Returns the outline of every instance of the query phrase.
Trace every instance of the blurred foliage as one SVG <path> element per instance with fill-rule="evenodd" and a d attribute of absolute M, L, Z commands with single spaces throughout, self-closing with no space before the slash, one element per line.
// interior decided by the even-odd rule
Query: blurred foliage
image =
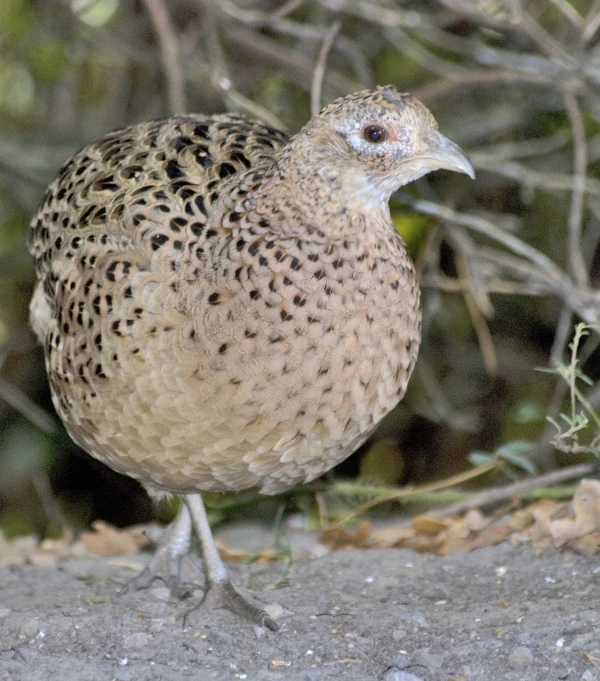
<path fill-rule="evenodd" d="M 67 438 L 52 411 L 41 353 L 27 325 L 27 308 L 34 281 L 33 265 L 25 247 L 28 220 L 48 183 L 73 151 L 115 127 L 184 110 L 210 112 L 235 110 L 296 131 L 311 114 L 311 88 L 323 104 L 347 92 L 387 82 L 412 91 L 432 109 L 443 131 L 470 154 L 478 175 L 475 183 L 449 173 L 436 173 L 398 193 L 391 205 L 394 223 L 414 255 L 423 283 L 424 336 L 420 359 L 406 399 L 383 423 L 374 449 L 371 442 L 328 477 L 363 475 L 389 483 L 432 479 L 464 469 L 470 452 L 493 452 L 526 470 L 534 463 L 538 470 L 580 459 L 586 453 L 572 448 L 557 458 L 552 443 L 561 412 L 573 420 L 589 405 L 588 418 L 600 409 L 599 293 L 600 269 L 600 5 L 591 0 L 217 0 L 1 0 L 0 19 L 0 524 L 12 533 L 35 530 L 43 534 L 64 516 L 77 527 L 97 517 L 122 524 L 148 518 L 152 507 L 137 485 L 82 454 Z M 579 319 L 589 324 L 589 335 L 578 337 L 579 396 L 572 414 L 569 384 L 556 374 L 534 373 L 535 367 L 570 365 L 568 342 Z M 342 25 L 327 58 L 321 92 L 315 78 L 315 67 L 325 36 L 336 20 Z M 306 494 L 287 496 L 291 507 L 306 508 Z M 524 439 L 533 444 L 531 452 L 514 445 Z M 595 430 L 585 442 L 598 442 Z"/>
<path fill-rule="evenodd" d="M 576 328 L 573 340 L 569 345 L 571 355 L 569 364 L 556 361 L 554 368 L 544 370 L 558 374 L 565 382 L 569 389 L 569 408 L 568 413 L 561 412 L 558 419 L 548 415 L 547 420 L 557 429 L 551 443 L 559 450 L 570 454 L 581 453 L 591 454 L 600 459 L 600 409 L 594 407 L 593 403 L 584 394 L 585 387 L 594 386 L 593 381 L 579 369 L 580 358 L 579 353 L 582 340 L 590 334 L 590 328 L 581 322 Z"/>

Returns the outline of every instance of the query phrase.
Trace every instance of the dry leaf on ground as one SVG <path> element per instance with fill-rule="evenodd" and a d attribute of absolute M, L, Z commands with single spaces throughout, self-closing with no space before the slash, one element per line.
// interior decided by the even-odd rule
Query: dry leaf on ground
<path fill-rule="evenodd" d="M 600 530 L 600 481 L 584 479 L 579 485 L 574 495 L 573 501 L 574 519 L 555 520 L 551 523 L 549 529 L 555 546 L 561 546 L 570 541 Z"/>
<path fill-rule="evenodd" d="M 136 554 L 151 543 L 145 533 L 146 525 L 137 525 L 126 528 L 120 529 L 99 520 L 92 523 L 93 531 L 82 532 L 80 538 L 87 551 L 95 555 L 110 556 L 125 554 Z"/>
<path fill-rule="evenodd" d="M 314 537 L 315 545 L 321 542 L 331 549 L 386 547 L 409 548 L 415 551 L 443 555 L 467 551 L 500 543 L 508 539 L 514 545 L 529 543 L 541 551 L 550 544 L 588 555 L 594 555 L 600 548 L 600 481 L 584 479 L 576 489 L 572 503 L 543 499 L 521 509 L 514 510 L 514 504 L 497 509 L 491 516 L 486 516 L 477 509 L 471 509 L 465 515 L 445 518 L 422 515 L 401 523 L 374 530 L 370 522 L 362 520 L 354 530 L 337 525 L 330 526 Z M 25 563 L 52 564 L 64 559 L 93 555 L 114 556 L 138 553 L 150 543 L 149 535 L 159 535 L 162 530 L 155 525 L 142 525 L 121 529 L 115 528 L 101 521 L 93 523 L 93 531 L 83 532 L 76 541 L 69 530 L 60 538 L 39 542 L 36 537 L 21 537 L 8 542 L 0 531 L 0 566 Z M 276 558 L 279 552 L 269 547 L 256 555 L 219 541 L 218 546 L 221 555 L 225 560 L 267 562 Z"/>

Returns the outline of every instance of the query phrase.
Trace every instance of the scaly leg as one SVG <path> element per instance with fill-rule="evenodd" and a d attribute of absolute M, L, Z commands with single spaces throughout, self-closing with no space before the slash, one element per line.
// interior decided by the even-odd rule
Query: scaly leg
<path fill-rule="evenodd" d="M 191 494 L 184 497 L 194 528 L 201 542 L 206 575 L 206 594 L 202 605 L 222 605 L 243 617 L 252 621 L 273 631 L 277 631 L 279 626 L 262 608 L 251 602 L 249 598 L 241 594 L 231 581 L 228 571 L 219 554 L 214 541 L 202 499 L 200 494 Z M 206 603 L 208 598 L 211 603 Z"/>
<path fill-rule="evenodd" d="M 186 594 L 182 587 L 182 564 L 184 560 L 189 560 L 191 542 L 192 522 L 189 510 L 185 503 L 182 503 L 176 517 L 164 530 L 154 554 L 148 565 L 120 590 L 122 594 L 130 590 L 136 590 L 148 588 L 155 579 L 163 579 L 166 583 L 173 598 L 183 598 Z M 194 566 L 197 575 L 201 580 L 201 573 L 197 566 Z"/>

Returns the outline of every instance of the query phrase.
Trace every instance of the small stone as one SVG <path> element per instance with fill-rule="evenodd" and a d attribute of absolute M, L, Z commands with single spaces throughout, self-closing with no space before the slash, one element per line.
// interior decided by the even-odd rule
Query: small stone
<path fill-rule="evenodd" d="M 151 589 L 150 593 L 155 599 L 163 602 L 169 602 L 171 595 L 170 589 L 165 586 L 158 586 Z"/>
<path fill-rule="evenodd" d="M 225 631 L 217 629 L 213 629 L 212 633 L 215 639 L 224 644 L 231 647 L 235 647 L 239 645 L 239 639 L 235 636 Z"/>
<path fill-rule="evenodd" d="M 442 667 L 444 660 L 444 655 L 442 654 L 431 653 L 427 647 L 416 651 L 411 658 L 411 664 L 422 666 L 428 669 L 437 669 Z"/>
<path fill-rule="evenodd" d="M 441 584 L 431 586 L 424 592 L 423 596 L 427 599 L 439 602 L 444 601 L 450 601 L 450 593 L 447 587 Z"/>
<path fill-rule="evenodd" d="M 501 639 L 495 638 L 491 638 L 484 641 L 483 645 L 490 650 L 497 650 L 503 647 L 505 643 Z"/>
<path fill-rule="evenodd" d="M 517 636 L 517 640 L 520 645 L 525 646 L 529 645 L 532 641 L 532 637 L 530 633 L 524 633 Z"/>
<path fill-rule="evenodd" d="M 158 633 L 162 631 L 164 627 L 165 623 L 165 621 L 161 619 L 153 619 L 151 622 L 149 629 L 150 634 L 151 633 Z"/>
<path fill-rule="evenodd" d="M 123 643 L 125 648 L 138 648 L 146 646 L 150 641 L 152 637 L 148 634 L 143 632 L 138 632 L 136 633 L 127 635 L 124 639 Z"/>
<path fill-rule="evenodd" d="M 411 659 L 408 654 L 403 652 L 392 657 L 391 662 L 391 668 L 395 668 L 401 670 L 405 669 L 407 667 L 411 664 Z"/>
<path fill-rule="evenodd" d="M 429 629 L 429 623 L 422 613 L 418 612 L 402 614 L 399 618 L 399 622 L 402 625 L 392 631 L 392 636 L 393 640 L 399 642 L 405 639 L 409 632 L 416 633 L 422 629 Z"/>
<path fill-rule="evenodd" d="M 590 646 L 593 643 L 597 636 L 597 632 L 591 631 L 575 636 L 571 642 L 570 646 L 572 650 L 577 651 L 585 650 L 588 653 Z"/>
<path fill-rule="evenodd" d="M 428 621 L 424 616 L 423 614 L 419 612 L 414 612 L 412 618 L 413 620 L 420 628 L 429 629 L 430 626 Z"/>
<path fill-rule="evenodd" d="M 29 639 L 33 637 L 38 632 L 40 628 L 40 622 L 36 619 L 31 619 L 24 621 L 20 628 L 19 635 Z"/>
<path fill-rule="evenodd" d="M 508 663 L 511 668 L 516 669 L 523 669 L 530 666 L 533 662 L 533 655 L 530 649 L 524 646 L 518 646 L 511 651 L 508 658 Z"/>
<path fill-rule="evenodd" d="M 585 670 L 581 676 L 579 681 L 598 681 L 598 675 L 594 674 L 591 670 Z"/>

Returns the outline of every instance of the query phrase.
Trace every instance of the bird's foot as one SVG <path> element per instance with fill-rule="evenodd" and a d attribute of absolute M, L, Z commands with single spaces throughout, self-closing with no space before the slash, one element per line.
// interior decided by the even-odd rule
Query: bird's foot
<path fill-rule="evenodd" d="M 261 606 L 254 602 L 250 597 L 243 594 L 237 589 L 229 579 L 225 579 L 210 583 L 204 598 L 196 610 L 212 610 L 221 608 L 225 608 L 247 620 L 251 621 L 274 632 L 278 631 L 280 627 L 275 621 Z"/>
<path fill-rule="evenodd" d="M 148 588 L 157 578 L 165 582 L 170 592 L 171 597 L 181 599 L 189 596 L 197 585 L 204 583 L 202 570 L 194 562 L 190 556 L 191 530 L 191 518 L 186 505 L 182 504 L 177 516 L 163 531 L 158 542 L 155 552 L 149 564 L 122 589 L 121 593 Z"/>
<path fill-rule="evenodd" d="M 120 594 L 149 588 L 157 580 L 163 581 L 169 590 L 172 599 L 184 599 L 189 597 L 196 588 L 203 588 L 204 577 L 203 572 L 189 555 L 175 555 L 170 551 L 168 546 L 158 546 L 148 565 L 124 585 L 120 590 Z"/>

